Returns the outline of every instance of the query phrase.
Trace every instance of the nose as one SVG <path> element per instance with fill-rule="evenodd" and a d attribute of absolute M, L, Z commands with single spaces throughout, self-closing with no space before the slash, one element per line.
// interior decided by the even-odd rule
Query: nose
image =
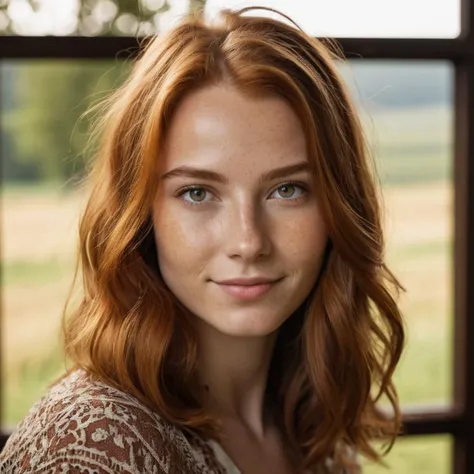
<path fill-rule="evenodd" d="M 225 240 L 225 249 L 229 258 L 239 258 L 243 260 L 250 261 L 256 260 L 260 257 L 269 255 L 272 247 L 271 240 L 266 228 L 266 221 L 261 210 L 253 203 L 248 202 L 235 205 L 228 215 L 228 219 L 226 223 L 227 230 Z"/>

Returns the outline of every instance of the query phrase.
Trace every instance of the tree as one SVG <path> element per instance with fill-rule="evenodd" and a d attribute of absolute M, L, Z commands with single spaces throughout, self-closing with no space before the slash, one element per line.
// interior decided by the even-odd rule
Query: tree
<path fill-rule="evenodd" d="M 65 21 L 60 24 L 50 24 L 45 26 L 40 17 L 51 13 L 51 6 L 44 0 L 0 0 L 0 31 L 4 34 L 36 35 L 39 27 L 40 34 L 79 35 L 93 36 L 102 35 L 122 35 L 151 34 L 156 31 L 156 16 L 166 12 L 170 7 L 169 0 L 68 0 L 72 6 L 68 11 L 71 15 L 64 14 Z"/>
<path fill-rule="evenodd" d="M 37 170 L 38 177 L 42 180 L 66 181 L 76 175 L 81 176 L 88 158 L 85 152 L 89 136 L 89 119 L 79 119 L 89 107 L 98 101 L 104 95 L 118 87 L 128 74 L 129 66 L 127 62 L 111 61 L 59 61 L 42 60 L 20 62 L 14 66 L 14 80 L 11 85 L 12 105 L 5 111 L 2 126 L 9 143 L 9 163 L 23 165 L 31 172 L 32 167 Z M 83 0 L 77 12 L 77 27 L 74 34 L 87 34 L 91 25 L 91 15 L 102 19 L 100 34 L 124 33 L 124 18 L 143 33 L 156 19 L 156 15 L 160 15 L 170 7 L 167 0 L 159 1 L 143 0 L 139 1 L 121 0 Z M 108 22 L 102 21 L 106 16 L 99 17 L 98 9 L 100 5 L 115 9 Z M 204 0 L 190 0 L 189 9 L 193 10 L 204 7 Z M 7 12 L 10 0 L 0 0 L 0 7 Z M 42 0 L 28 0 L 32 8 L 39 8 Z M 9 24 L 10 30 L 15 30 L 15 25 Z"/>
<path fill-rule="evenodd" d="M 17 161 L 24 164 L 35 164 L 40 180 L 64 181 L 76 175 L 81 176 L 88 157 L 85 152 L 89 136 L 89 120 L 81 117 L 90 106 L 121 83 L 128 72 L 128 63 L 115 63 L 111 61 L 92 62 L 88 61 L 41 61 L 34 63 L 29 62 L 17 66 L 16 73 L 17 77 L 14 98 L 16 104 L 6 116 L 4 127 L 6 131 L 13 139 Z"/>

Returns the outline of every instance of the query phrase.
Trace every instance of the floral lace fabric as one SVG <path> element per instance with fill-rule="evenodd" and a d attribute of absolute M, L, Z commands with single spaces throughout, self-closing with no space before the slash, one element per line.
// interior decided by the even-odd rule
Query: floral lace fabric
<path fill-rule="evenodd" d="M 76 370 L 50 389 L 47 394 L 36 403 L 8 440 L 4 449 L 0 454 L 0 473 L 5 474 L 208 474 L 240 474 L 238 470 L 222 449 L 214 443 L 188 439 L 179 428 L 165 421 L 136 398 L 108 385 L 91 378 L 83 370 Z M 332 472 L 325 469 L 320 472 Z"/>

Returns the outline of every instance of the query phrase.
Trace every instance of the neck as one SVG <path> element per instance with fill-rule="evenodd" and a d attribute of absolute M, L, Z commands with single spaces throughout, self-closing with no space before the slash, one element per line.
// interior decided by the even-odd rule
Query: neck
<path fill-rule="evenodd" d="M 205 386 L 207 393 L 205 405 L 208 410 L 224 422 L 239 422 L 258 436 L 264 436 L 266 426 L 269 422 L 269 413 L 265 413 L 265 395 L 269 369 L 276 340 L 276 332 L 264 337 L 241 337 L 225 335 L 203 322 L 198 329 L 199 339 L 199 376 L 201 384 Z"/>

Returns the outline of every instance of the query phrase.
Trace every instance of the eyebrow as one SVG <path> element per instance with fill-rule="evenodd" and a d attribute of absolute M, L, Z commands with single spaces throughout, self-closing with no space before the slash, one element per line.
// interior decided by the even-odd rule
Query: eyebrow
<path fill-rule="evenodd" d="M 210 181 L 214 181 L 223 184 L 228 184 L 229 180 L 223 175 L 213 171 L 187 166 L 180 166 L 168 172 L 161 176 L 160 180 L 166 180 L 178 177 L 200 179 Z M 279 168 L 274 169 L 263 174 L 258 181 L 262 182 L 269 181 L 295 174 L 302 172 L 309 172 L 309 163 L 305 161 L 301 162 Z"/>

